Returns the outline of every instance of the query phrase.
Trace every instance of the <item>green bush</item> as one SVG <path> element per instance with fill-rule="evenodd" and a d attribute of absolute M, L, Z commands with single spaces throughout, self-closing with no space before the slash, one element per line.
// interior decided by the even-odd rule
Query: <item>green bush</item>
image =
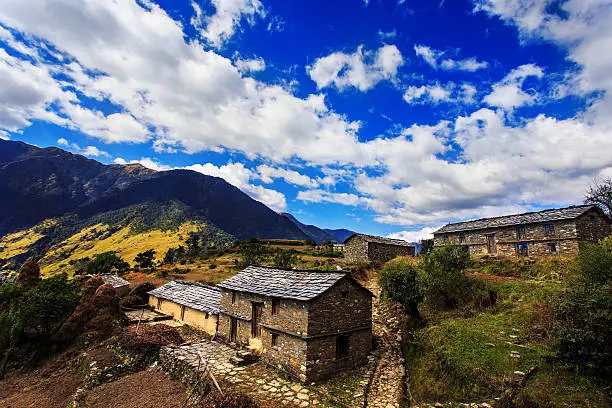
<path fill-rule="evenodd" d="M 239 248 L 242 257 L 241 262 L 241 266 L 245 267 L 251 265 L 255 265 L 261 263 L 265 251 L 265 247 L 262 242 L 255 238 L 251 238 L 250 240 L 240 243 Z"/>
<path fill-rule="evenodd" d="M 567 364 L 575 368 L 579 371 L 585 371 L 604 378 L 612 378 L 612 237 L 609 237 L 597 244 L 585 244 L 581 246 L 581 250 L 577 261 L 577 275 L 574 279 L 566 296 L 561 296 L 556 306 L 556 315 L 560 323 L 556 335 L 555 349 L 559 358 Z"/>
<path fill-rule="evenodd" d="M 435 304 L 443 304 L 449 307 L 456 307 L 460 301 L 465 300 L 470 294 L 471 281 L 465 275 L 465 270 L 470 264 L 470 256 L 468 251 L 463 247 L 451 245 L 436 248 L 428 255 L 422 256 L 422 262 L 423 266 L 422 279 L 427 298 Z"/>
<path fill-rule="evenodd" d="M 278 249 L 274 252 L 273 259 L 274 266 L 282 268 L 287 268 L 292 266 L 297 260 L 297 255 L 295 251 L 291 250 Z"/>
<path fill-rule="evenodd" d="M 419 266 L 418 261 L 405 257 L 398 257 L 386 263 L 380 272 L 379 279 L 383 298 L 392 300 L 400 303 L 404 308 L 405 313 L 413 317 L 421 317 L 418 308 L 418 304 L 423 300 L 423 295 L 419 278 Z"/>

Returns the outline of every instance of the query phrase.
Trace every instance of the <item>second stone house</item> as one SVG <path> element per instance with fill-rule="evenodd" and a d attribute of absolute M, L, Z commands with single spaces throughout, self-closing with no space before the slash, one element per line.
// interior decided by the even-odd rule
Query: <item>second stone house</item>
<path fill-rule="evenodd" d="M 249 346 L 258 350 L 266 362 L 303 381 L 314 381 L 330 376 L 339 371 L 364 363 L 372 347 L 372 293 L 357 282 L 348 273 L 301 270 L 288 270 L 257 266 L 249 266 L 235 276 L 218 284 L 221 289 L 218 335 L 220 339 L 241 346 Z"/>
<path fill-rule="evenodd" d="M 436 246 L 451 244 L 464 246 L 473 256 L 498 256 L 515 257 L 530 256 L 539 257 L 553 255 L 575 256 L 579 251 L 580 242 L 590 241 L 594 242 L 609 235 L 611 231 L 610 220 L 598 206 L 592 205 L 582 205 L 547 210 L 448 224 L 433 233 Z"/>
<path fill-rule="evenodd" d="M 398 256 L 415 256 L 415 246 L 406 241 L 398 239 L 394 239 L 357 233 L 352 235 L 344 241 L 344 251 L 345 259 L 350 262 L 371 262 L 375 264 L 382 264 Z"/>

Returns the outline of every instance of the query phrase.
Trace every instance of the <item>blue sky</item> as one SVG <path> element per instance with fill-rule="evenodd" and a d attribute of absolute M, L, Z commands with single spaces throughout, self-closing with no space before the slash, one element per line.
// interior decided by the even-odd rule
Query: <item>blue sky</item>
<path fill-rule="evenodd" d="M 416 240 L 447 222 L 581 202 L 584 189 L 595 178 L 612 176 L 612 24 L 611 1 L 427 0 L 312 1 L 236 0 L 189 1 L 81 0 L 4 0 L 0 5 L 0 137 L 46 146 L 57 146 L 109 164 L 137 162 L 158 170 L 186 168 L 223 178 L 277 211 L 289 211 L 305 223 Z"/>

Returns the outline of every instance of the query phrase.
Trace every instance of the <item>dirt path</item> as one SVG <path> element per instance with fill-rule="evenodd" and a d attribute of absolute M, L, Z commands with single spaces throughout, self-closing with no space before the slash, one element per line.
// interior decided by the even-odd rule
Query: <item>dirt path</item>
<path fill-rule="evenodd" d="M 402 397 L 402 391 L 404 376 L 404 361 L 399 340 L 397 334 L 399 320 L 386 305 L 380 303 L 380 289 L 378 285 L 377 278 L 373 278 L 365 285 L 378 297 L 373 300 L 373 332 L 379 340 L 379 358 L 366 400 L 366 407 L 373 408 L 391 408 L 400 407 L 399 402 Z"/>

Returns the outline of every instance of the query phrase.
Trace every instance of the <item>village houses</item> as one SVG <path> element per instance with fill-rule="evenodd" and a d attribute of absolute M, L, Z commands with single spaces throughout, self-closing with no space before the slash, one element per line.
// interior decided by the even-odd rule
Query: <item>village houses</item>
<path fill-rule="evenodd" d="M 451 244 L 464 246 L 473 256 L 477 256 L 536 257 L 554 255 L 575 256 L 579 251 L 580 242 L 600 240 L 611 233 L 610 220 L 597 205 L 581 205 L 557 209 L 549 209 L 540 211 L 448 224 L 434 232 L 434 246 Z"/>

